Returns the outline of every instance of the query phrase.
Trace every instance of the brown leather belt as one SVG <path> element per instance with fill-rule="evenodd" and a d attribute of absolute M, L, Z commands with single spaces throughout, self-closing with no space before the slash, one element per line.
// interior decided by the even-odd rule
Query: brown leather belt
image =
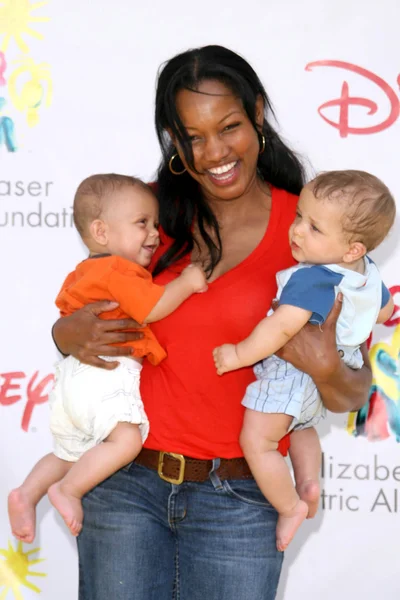
<path fill-rule="evenodd" d="M 203 482 L 208 479 L 213 466 L 213 460 L 204 460 L 187 457 L 180 454 L 157 451 L 144 448 L 136 458 L 134 462 L 138 464 L 157 471 L 160 478 L 170 483 L 179 484 L 184 481 Z M 229 459 L 220 458 L 220 465 L 215 472 L 221 480 L 232 479 L 230 480 L 250 479 L 254 479 L 246 460 L 242 457 Z"/>

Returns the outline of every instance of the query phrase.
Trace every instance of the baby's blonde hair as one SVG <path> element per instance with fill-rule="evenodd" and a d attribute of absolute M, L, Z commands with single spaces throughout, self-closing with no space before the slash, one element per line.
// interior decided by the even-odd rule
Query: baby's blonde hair
<path fill-rule="evenodd" d="M 394 222 L 396 213 L 395 201 L 386 185 L 374 175 L 363 171 L 353 170 L 324 171 L 308 184 L 308 185 L 316 198 L 340 202 L 344 209 L 342 224 L 345 233 L 351 242 L 357 241 L 364 244 L 368 252 L 376 248 L 386 237 Z"/>
<path fill-rule="evenodd" d="M 75 225 L 82 238 L 85 239 L 88 234 L 90 224 L 95 220 L 100 218 L 107 202 L 114 191 L 126 186 L 132 187 L 139 186 L 145 191 L 152 194 L 153 192 L 149 186 L 136 177 L 112 173 L 108 174 L 98 174 L 90 176 L 82 181 L 78 187 L 74 197 L 73 210 L 73 216 Z"/>

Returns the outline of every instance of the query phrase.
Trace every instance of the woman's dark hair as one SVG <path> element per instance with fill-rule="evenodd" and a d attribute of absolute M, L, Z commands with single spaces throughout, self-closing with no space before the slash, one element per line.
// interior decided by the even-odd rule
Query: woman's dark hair
<path fill-rule="evenodd" d="M 232 51 L 221 46 L 210 45 L 179 54 L 164 64 L 159 74 L 156 95 L 155 122 L 157 134 L 162 152 L 162 160 L 158 170 L 158 189 L 157 193 L 160 205 L 160 222 L 166 234 L 174 240 L 170 247 L 159 260 L 154 271 L 155 276 L 193 250 L 194 242 L 192 229 L 193 221 L 196 215 L 199 231 L 210 253 L 210 262 L 206 270 L 211 273 L 221 258 L 222 252 L 218 222 L 207 202 L 203 199 L 199 184 L 186 172 L 179 176 L 172 174 L 169 168 L 169 161 L 176 151 L 167 132 L 167 128 L 173 133 L 183 151 L 187 163 L 194 169 L 193 154 L 190 139 L 179 116 L 176 106 L 176 95 L 181 89 L 197 90 L 201 82 L 212 80 L 221 82 L 240 98 L 247 115 L 256 131 L 265 136 L 265 151 L 259 155 L 257 167 L 260 176 L 267 182 L 274 186 L 295 194 L 299 194 L 304 182 L 304 170 L 295 153 L 286 146 L 268 120 L 269 115 L 274 115 L 270 101 L 261 82 L 252 67 L 241 57 Z M 256 101 L 260 96 L 264 99 L 265 118 L 261 131 L 256 122 Z M 207 232 L 206 228 L 214 230 L 216 243 Z"/>

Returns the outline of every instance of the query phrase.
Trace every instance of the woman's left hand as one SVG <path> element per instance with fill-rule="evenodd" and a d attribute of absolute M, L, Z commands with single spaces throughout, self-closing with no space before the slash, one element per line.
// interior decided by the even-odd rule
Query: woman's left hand
<path fill-rule="evenodd" d="M 341 361 L 336 344 L 336 324 L 342 308 L 342 299 L 341 294 L 339 294 L 326 320 L 322 326 L 308 324 L 301 329 L 289 342 L 276 353 L 280 358 L 292 364 L 298 369 L 309 374 L 317 385 L 319 381 L 327 382 L 337 371 Z"/>
<path fill-rule="evenodd" d="M 336 324 L 342 308 L 342 298 L 339 294 L 324 324 L 320 327 L 308 324 L 281 349 L 277 354 L 282 359 L 292 364 L 300 370 L 310 375 L 314 381 L 321 395 L 323 403 L 328 410 L 338 413 L 359 410 L 367 401 L 372 379 L 372 373 L 365 342 L 361 347 L 364 363 L 362 368 L 354 370 L 344 364 L 338 352 L 336 342 Z"/>

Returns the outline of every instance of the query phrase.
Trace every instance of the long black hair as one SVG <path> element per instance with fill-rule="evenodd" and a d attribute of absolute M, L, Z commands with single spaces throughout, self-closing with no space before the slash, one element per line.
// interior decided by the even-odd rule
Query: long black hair
<path fill-rule="evenodd" d="M 222 257 L 221 241 L 217 219 L 202 195 L 199 184 L 186 172 L 179 176 L 172 174 L 169 168 L 169 161 L 176 151 L 166 130 L 171 131 L 178 142 L 190 167 L 194 170 L 194 159 L 190 140 L 176 108 L 176 95 L 181 89 L 197 90 L 201 82 L 211 80 L 221 82 L 240 98 L 247 115 L 257 133 L 265 135 L 265 150 L 259 156 L 257 166 L 259 176 L 272 185 L 298 195 L 304 183 L 304 169 L 296 154 L 286 146 L 268 120 L 269 115 L 274 115 L 271 103 L 262 84 L 254 70 L 241 56 L 222 46 L 212 45 L 189 50 L 174 57 L 163 65 L 159 73 L 156 94 L 155 121 L 156 129 L 163 156 L 158 171 L 158 188 L 157 193 L 160 205 L 160 223 L 166 234 L 175 241 L 159 260 L 154 271 L 156 275 L 192 251 L 194 246 L 192 227 L 195 217 L 201 235 L 209 251 L 210 259 L 207 271 L 211 273 Z M 256 123 L 256 101 L 261 95 L 265 108 L 265 117 L 261 130 Z M 206 230 L 214 232 L 215 242 Z"/>

